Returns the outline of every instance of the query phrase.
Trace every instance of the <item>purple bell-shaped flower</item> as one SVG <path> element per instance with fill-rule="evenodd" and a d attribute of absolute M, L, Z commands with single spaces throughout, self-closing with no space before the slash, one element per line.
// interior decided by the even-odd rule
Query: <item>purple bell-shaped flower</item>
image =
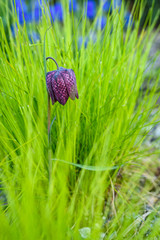
<path fill-rule="evenodd" d="M 66 69 L 62 67 L 59 68 L 59 67 L 56 61 L 51 57 L 47 57 L 46 60 L 51 59 L 55 62 L 57 66 L 57 70 L 52 71 L 47 73 L 46 78 L 46 80 L 47 88 L 53 104 L 54 104 L 57 100 L 60 104 L 65 105 L 69 97 L 73 100 L 75 100 L 75 96 L 77 99 L 79 98 L 77 88 L 76 79 L 74 71 L 71 69 Z"/>

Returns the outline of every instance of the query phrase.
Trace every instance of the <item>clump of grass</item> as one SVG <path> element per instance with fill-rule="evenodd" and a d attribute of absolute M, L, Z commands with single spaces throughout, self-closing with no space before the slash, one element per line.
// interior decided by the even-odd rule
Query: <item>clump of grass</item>
<path fill-rule="evenodd" d="M 17 22 L 18 30 L 14 39 L 8 21 L 9 43 L 6 37 L 2 20 L 0 20 L 0 100 L 1 104 L 0 115 L 1 142 L 0 149 L 1 162 L 0 167 L 1 193 L 3 197 L 0 210 L 0 230 L 2 239 L 83 239 L 79 230 L 87 227 L 91 229 L 88 239 L 99 239 L 103 232 L 104 239 L 142 238 L 150 234 L 154 237 L 159 237 L 158 221 L 158 207 L 154 207 L 145 215 L 145 194 L 150 191 L 147 183 L 143 189 L 139 183 L 148 166 L 144 159 L 146 152 L 141 146 L 149 130 L 158 120 L 157 89 L 160 72 L 151 80 L 155 82 L 146 92 L 142 91 L 142 86 L 145 81 L 145 72 L 148 61 L 149 52 L 157 32 L 153 31 L 154 23 L 145 30 L 139 33 L 140 16 L 135 25 L 133 30 L 131 25 L 125 33 L 123 29 L 123 23 L 124 7 L 120 12 L 114 11 L 108 19 L 104 31 L 98 31 L 96 43 L 90 40 L 85 49 L 84 42 L 79 49 L 78 44 L 78 37 L 89 33 L 95 29 L 95 21 L 91 24 L 83 17 L 80 22 L 66 11 L 64 25 L 55 22 L 52 29 L 47 33 L 46 44 L 46 56 L 54 56 L 61 66 L 74 69 L 77 81 L 79 96 L 79 100 L 74 102 L 69 100 L 64 107 L 56 103 L 52 108 L 52 119 L 56 116 L 51 131 L 51 141 L 53 165 L 51 178 L 49 183 L 48 176 L 48 158 L 47 151 L 48 147 L 47 132 L 47 94 L 44 74 L 43 55 L 43 42 L 44 34 L 50 23 L 49 17 L 43 15 L 43 19 L 36 28 L 41 37 L 41 41 L 34 43 L 30 42 L 27 33 L 26 25 L 20 26 Z M 56 67 L 50 61 L 47 65 L 48 70 L 52 70 Z M 150 115 L 153 109 L 157 110 L 155 115 Z M 17 21 L 16 17 L 13 13 L 12 18 Z M 145 85 L 150 83 L 151 77 Z M 30 25 L 31 29 L 36 26 Z"/>

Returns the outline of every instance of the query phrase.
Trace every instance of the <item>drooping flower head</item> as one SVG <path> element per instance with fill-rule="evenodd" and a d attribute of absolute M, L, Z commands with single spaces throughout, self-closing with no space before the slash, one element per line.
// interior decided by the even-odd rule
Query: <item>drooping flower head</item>
<path fill-rule="evenodd" d="M 57 63 L 54 58 L 48 57 L 47 56 L 46 60 L 51 59 L 55 62 L 57 66 L 57 70 L 52 71 L 47 73 L 46 78 L 46 80 L 47 88 L 53 104 L 54 104 L 57 100 L 60 104 L 65 105 L 69 97 L 73 100 L 75 100 L 75 96 L 77 99 L 79 98 L 77 88 L 76 79 L 74 71 L 71 69 L 66 69 L 62 67 L 59 68 Z"/>

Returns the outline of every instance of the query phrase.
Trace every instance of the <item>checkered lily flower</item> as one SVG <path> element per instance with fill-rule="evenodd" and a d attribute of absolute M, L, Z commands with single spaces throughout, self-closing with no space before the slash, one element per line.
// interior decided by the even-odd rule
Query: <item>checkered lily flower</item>
<path fill-rule="evenodd" d="M 46 80 L 47 88 L 53 104 L 54 104 L 57 100 L 60 104 L 65 105 L 69 97 L 73 100 L 75 100 L 75 96 L 77 99 L 79 98 L 77 88 L 76 79 L 74 71 L 71 69 L 66 69 L 62 67 L 59 67 L 56 61 L 51 57 L 47 57 L 46 60 L 51 59 L 55 62 L 57 66 L 57 70 L 52 71 L 47 73 L 46 78 Z"/>

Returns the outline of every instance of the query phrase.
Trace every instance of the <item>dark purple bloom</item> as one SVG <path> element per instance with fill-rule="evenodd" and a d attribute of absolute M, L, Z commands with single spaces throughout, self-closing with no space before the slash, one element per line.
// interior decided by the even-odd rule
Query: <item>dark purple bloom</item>
<path fill-rule="evenodd" d="M 62 67 L 59 68 L 57 63 L 53 58 L 49 57 L 48 56 L 45 60 L 50 59 L 54 60 L 57 66 L 57 70 L 52 71 L 47 73 L 46 78 L 46 80 L 47 88 L 53 104 L 54 104 L 57 100 L 60 104 L 65 105 L 69 97 L 73 100 L 75 100 L 75 96 L 77 99 L 79 98 L 77 88 L 76 79 L 74 71 L 71 69 L 66 69 Z"/>
<path fill-rule="evenodd" d="M 94 0 L 89 0 L 85 3 L 86 5 L 85 9 L 86 7 L 86 12 L 87 18 L 90 18 L 88 19 L 93 20 L 96 14 L 96 4 Z"/>

